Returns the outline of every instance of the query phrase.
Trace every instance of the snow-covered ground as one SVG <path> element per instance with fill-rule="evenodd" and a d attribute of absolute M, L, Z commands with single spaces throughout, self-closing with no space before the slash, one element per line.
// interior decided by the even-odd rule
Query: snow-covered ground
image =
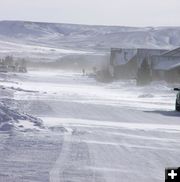
<path fill-rule="evenodd" d="M 60 47 L 54 48 L 53 46 L 49 46 L 35 45 L 37 44 L 32 45 L 28 45 L 25 43 L 21 43 L 8 41 L 4 41 L 0 40 L 0 56 L 3 57 L 7 56 L 8 55 L 12 55 L 16 57 L 23 57 L 29 60 L 42 61 L 40 60 L 45 59 L 49 61 L 55 60 L 67 55 L 86 55 L 90 54 L 91 56 L 92 52 L 90 51 L 85 51 L 68 49 L 58 48 Z"/>
<path fill-rule="evenodd" d="M 52 182 L 59 181 L 71 181 L 75 182 L 94 181 L 102 182 L 106 181 L 117 182 L 121 181 L 128 182 L 132 181 L 145 182 L 159 182 L 164 180 L 164 171 L 166 167 L 175 167 L 180 165 L 180 114 L 174 111 L 175 94 L 171 87 L 165 83 L 153 83 L 149 86 L 143 87 L 136 87 L 134 80 L 122 81 L 106 84 L 97 82 L 93 79 L 79 73 L 49 70 L 44 71 L 40 70 L 35 70 L 25 74 L 10 74 L 1 84 L 6 91 L 13 93 L 13 103 L 10 107 L 17 108 L 23 113 L 27 113 L 32 116 L 40 118 L 43 122 L 43 127 L 40 128 L 33 123 L 27 120 L 21 120 L 15 124 L 15 129 L 10 132 L 0 132 L 0 181 L 31 181 L 48 181 Z M 0 99 L 2 100 L 10 98 L 9 94 L 1 94 Z"/>

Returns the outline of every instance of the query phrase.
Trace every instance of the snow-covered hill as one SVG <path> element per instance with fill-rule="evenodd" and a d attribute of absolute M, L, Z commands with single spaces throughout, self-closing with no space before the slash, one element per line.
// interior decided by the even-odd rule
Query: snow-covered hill
<path fill-rule="evenodd" d="M 68 24 L 46 23 L 29 22 L 19 21 L 0 21 L 0 53 L 5 54 L 9 52 L 13 54 L 18 54 L 18 56 L 23 53 L 28 52 L 27 56 L 40 53 L 42 57 L 47 57 L 47 55 L 51 55 L 55 57 L 55 58 L 63 54 L 75 54 L 90 53 L 98 51 L 108 51 L 112 47 L 122 47 L 131 48 L 135 47 L 150 48 L 172 48 L 180 46 L 180 27 L 148 27 L 144 28 L 112 26 L 98 26 L 80 25 Z M 70 50 L 67 52 L 63 50 Z"/>

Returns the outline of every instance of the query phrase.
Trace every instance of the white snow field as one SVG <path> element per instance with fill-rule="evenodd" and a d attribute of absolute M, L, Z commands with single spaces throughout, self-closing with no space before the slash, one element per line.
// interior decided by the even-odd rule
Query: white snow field
<path fill-rule="evenodd" d="M 0 181 L 29 182 L 107 182 L 159 182 L 164 181 L 164 171 L 166 167 L 180 167 L 180 113 L 174 111 L 175 94 L 170 86 L 165 83 L 154 83 L 149 86 L 143 87 L 136 87 L 134 81 L 120 81 L 108 84 L 100 83 L 79 73 L 67 72 L 50 70 L 44 71 L 38 70 L 30 71 L 26 74 L 8 74 L 8 81 L 5 80 L 0 84 L 9 91 L 13 91 L 13 105 L 10 107 L 18 108 L 23 113 L 27 113 L 43 120 L 44 129 L 36 127 L 30 122 L 21 120 L 17 123 L 12 131 L 0 132 Z M 1 95 L 1 99 L 9 99 L 7 95 Z"/>
<path fill-rule="evenodd" d="M 180 46 L 180 27 L 135 27 L 113 26 L 104 26 L 82 25 L 69 24 L 53 23 L 31 22 L 23 21 L 0 21 L 0 56 L 3 57 L 7 55 L 12 55 L 15 57 L 22 57 L 31 60 L 51 61 L 70 54 L 70 55 L 95 54 L 95 53 L 102 54 L 109 53 L 110 48 L 139 48 L 172 49 Z"/>

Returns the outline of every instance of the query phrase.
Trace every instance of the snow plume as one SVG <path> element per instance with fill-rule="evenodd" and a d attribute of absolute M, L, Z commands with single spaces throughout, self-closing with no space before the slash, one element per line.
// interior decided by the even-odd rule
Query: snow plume
<path fill-rule="evenodd" d="M 94 72 L 94 68 L 97 70 L 105 69 L 109 65 L 110 55 L 108 54 L 103 55 L 101 54 L 89 54 L 85 55 L 67 55 L 62 57 L 55 60 L 47 61 L 41 60 L 43 61 L 37 61 L 31 60 L 33 61 L 28 61 L 28 69 L 31 70 L 37 70 L 37 68 L 43 70 L 50 70 L 48 69 L 55 70 L 64 70 L 76 72 L 82 71 L 82 69 L 84 69 L 90 73 Z"/>

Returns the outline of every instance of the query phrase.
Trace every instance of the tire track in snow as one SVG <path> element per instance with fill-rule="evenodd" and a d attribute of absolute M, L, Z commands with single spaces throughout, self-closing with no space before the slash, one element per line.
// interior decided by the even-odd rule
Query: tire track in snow
<path fill-rule="evenodd" d="M 65 162 L 67 159 L 70 149 L 72 133 L 72 129 L 68 128 L 66 128 L 68 132 L 64 134 L 64 141 L 61 152 L 49 174 L 49 178 L 50 182 L 61 182 L 64 180 L 62 179 L 61 179 L 63 175 L 64 174 L 60 174 L 64 171 L 63 170 Z"/>

